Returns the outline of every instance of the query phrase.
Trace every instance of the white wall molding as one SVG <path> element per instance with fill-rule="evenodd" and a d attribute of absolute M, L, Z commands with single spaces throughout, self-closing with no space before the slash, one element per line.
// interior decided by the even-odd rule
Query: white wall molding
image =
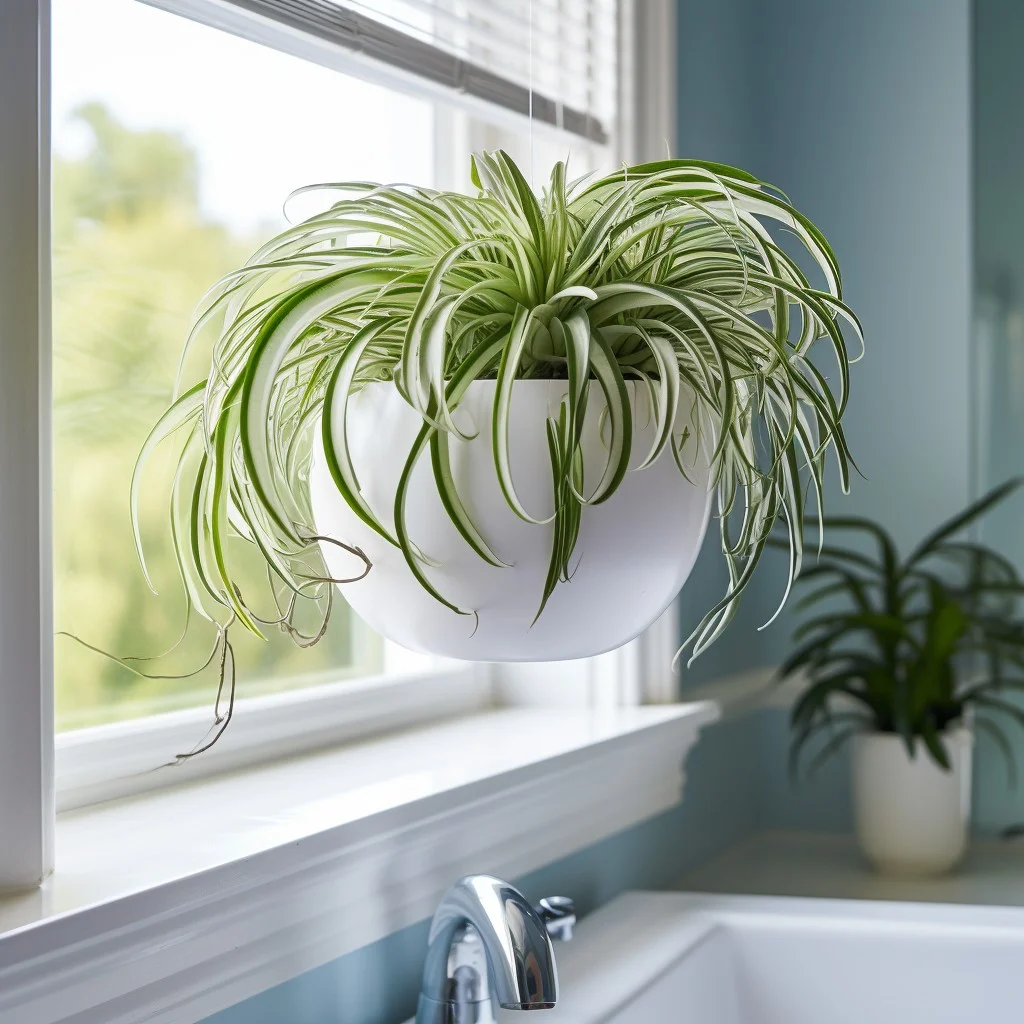
<path fill-rule="evenodd" d="M 163 793 L 58 818 L 58 837 L 70 848 L 87 846 L 90 831 L 98 848 L 93 862 L 85 852 L 21 904 L 0 904 L 0 931 L 28 917 L 23 926 L 0 935 L 0 1019 L 6 1024 L 127 1024 L 143 1020 L 164 1024 L 188 1024 L 428 916 L 448 884 L 462 873 L 482 870 L 514 878 L 670 808 L 683 796 L 683 763 L 702 726 L 718 716 L 714 706 L 706 703 L 600 712 L 503 710 L 382 740 L 383 750 L 350 749 Z M 237 858 L 202 868 L 203 838 L 220 854 L 233 845 Z M 368 779 L 371 764 L 402 791 L 424 789 L 416 799 L 389 798 L 386 778 Z M 295 794 L 274 789 L 273 779 L 301 788 L 307 802 L 294 817 Z M 159 881 L 146 857 L 167 860 L 178 876 Z M 100 863 L 110 896 L 97 899 L 88 888 L 100 884 L 89 871 Z M 246 821 L 261 850 L 240 845 L 237 832 Z M 128 844 L 111 858 L 110 834 Z M 531 735 L 535 752 L 523 753 L 521 737 Z M 146 885 L 136 885 L 138 871 L 150 871 Z M 224 834 L 209 836 L 219 820 Z"/>

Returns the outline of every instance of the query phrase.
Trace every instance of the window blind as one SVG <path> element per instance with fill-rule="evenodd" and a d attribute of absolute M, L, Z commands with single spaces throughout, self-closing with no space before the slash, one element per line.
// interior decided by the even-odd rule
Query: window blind
<path fill-rule="evenodd" d="M 617 93 L 617 0 L 332 0 L 337 5 L 444 51 L 468 68 L 484 69 L 504 81 L 505 105 L 520 109 L 525 89 L 527 102 L 532 87 L 534 116 L 599 141 L 605 141 L 614 124 Z"/>
<path fill-rule="evenodd" d="M 444 88 L 560 128 L 594 142 L 606 143 L 614 132 L 618 91 L 618 0 L 142 0 L 151 4 L 266 42 L 271 39 L 257 27 L 276 26 L 283 33 L 356 54 L 362 58 Z"/>

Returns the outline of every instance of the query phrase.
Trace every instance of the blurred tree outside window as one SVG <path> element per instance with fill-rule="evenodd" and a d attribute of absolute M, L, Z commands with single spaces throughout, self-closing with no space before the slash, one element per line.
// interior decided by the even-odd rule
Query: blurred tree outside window
<path fill-rule="evenodd" d="M 147 679 L 83 645 L 128 658 L 172 653 L 153 662 L 130 662 L 138 669 L 168 677 L 190 672 L 208 660 L 216 638 L 211 624 L 197 619 L 188 624 L 166 519 L 174 451 L 170 444 L 146 473 L 140 509 L 148 564 L 160 596 L 151 594 L 136 557 L 129 515 L 129 484 L 138 450 L 172 395 L 181 352 L 196 308 L 208 288 L 286 224 L 282 207 L 290 191 L 313 182 L 368 180 L 468 189 L 469 151 L 503 147 L 542 181 L 555 160 L 568 159 L 572 174 L 583 175 L 608 163 L 609 151 L 586 140 L 519 131 L 319 66 L 132 0 L 52 0 L 53 354 L 55 668 L 57 728 L 65 730 L 213 703 L 219 678 L 218 663 L 194 677 Z M 376 674 L 383 669 L 383 643 L 337 599 L 327 637 L 313 649 L 300 649 L 276 631 L 267 643 L 233 630 L 239 697 Z M 288 220 L 303 219 L 331 202 L 328 194 L 302 196 L 288 205 Z M 251 557 L 251 587 L 266 586 L 265 566 L 259 557 Z M 197 365 L 185 368 L 190 379 L 205 375 Z"/>
<path fill-rule="evenodd" d="M 55 627 L 120 657 L 174 653 L 136 667 L 170 677 L 205 663 L 216 637 L 209 622 L 184 622 L 184 605 L 166 523 L 172 450 L 147 473 L 141 508 L 147 556 L 159 596 L 151 594 L 136 559 L 129 517 L 129 481 L 140 445 L 169 400 L 194 310 L 208 288 L 284 225 L 281 204 L 290 190 L 315 180 L 365 179 L 430 181 L 433 167 L 431 106 L 128 0 L 55 0 L 53 19 L 53 362 Z M 195 678 L 143 678 L 58 632 L 55 642 L 57 727 L 69 729 L 213 702 L 219 676 L 216 663 Z M 278 632 L 267 643 L 239 633 L 235 644 L 240 697 L 381 671 L 381 641 L 338 600 L 327 638 L 311 650 L 299 649 Z M 267 583 L 262 559 L 252 558 L 252 587 Z"/>

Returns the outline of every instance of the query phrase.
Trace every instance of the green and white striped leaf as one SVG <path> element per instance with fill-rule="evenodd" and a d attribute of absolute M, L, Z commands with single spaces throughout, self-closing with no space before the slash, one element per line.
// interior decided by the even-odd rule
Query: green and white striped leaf
<path fill-rule="evenodd" d="M 133 476 L 130 495 L 135 539 L 145 569 L 138 509 L 141 475 L 156 446 L 186 430 L 170 491 L 171 538 L 190 607 L 225 629 L 234 621 L 257 634 L 262 621 L 238 586 L 227 541 L 233 534 L 255 547 L 267 564 L 273 594 L 288 593 L 285 629 L 300 637 L 293 615 L 312 604 L 325 621 L 332 607 L 309 495 L 309 464 L 319 435 L 335 487 L 362 523 L 397 546 L 426 591 L 452 610 L 465 614 L 431 582 L 431 554 L 416 548 L 414 511 L 406 507 L 410 477 L 428 449 L 439 497 L 464 542 L 483 560 L 500 569 L 501 538 L 484 538 L 455 485 L 451 446 L 468 436 L 459 427 L 458 404 L 475 381 L 495 380 L 490 430 L 498 483 L 509 508 L 527 523 L 554 531 L 547 580 L 538 601 L 541 612 L 556 586 L 571 586 L 572 558 L 587 507 L 618 493 L 631 461 L 644 473 L 668 446 L 682 473 L 706 456 L 719 510 L 721 548 L 730 583 L 725 596 L 707 612 L 689 639 L 696 654 L 718 637 L 733 617 L 773 526 L 781 515 L 790 552 L 783 603 L 803 558 L 806 502 L 823 518 L 826 462 L 835 459 L 841 488 L 848 489 L 853 463 L 842 426 L 850 385 L 849 367 L 863 352 L 862 328 L 843 297 L 838 258 L 821 232 L 779 190 L 744 171 L 706 160 L 662 160 L 620 169 L 603 177 L 571 181 L 557 164 L 540 196 L 505 152 L 476 155 L 471 168 L 477 195 L 361 182 L 308 186 L 339 193 L 331 208 L 278 234 L 209 291 L 184 348 L 180 396 L 153 427 Z M 396 388 L 422 422 L 415 443 L 404 453 L 392 527 L 366 501 L 352 459 L 345 411 L 352 396 L 372 382 Z M 510 410 L 520 381 L 565 379 L 566 399 L 545 427 L 555 506 L 551 517 L 539 518 L 519 500 L 511 468 Z M 598 479 L 583 481 L 582 428 L 595 381 L 603 398 L 598 430 L 608 450 Z M 643 390 L 651 408 L 653 439 L 635 459 L 631 388 Z M 675 420 L 685 393 L 693 432 L 675 437 Z M 212 354 L 200 380 L 183 377 L 208 345 Z"/>

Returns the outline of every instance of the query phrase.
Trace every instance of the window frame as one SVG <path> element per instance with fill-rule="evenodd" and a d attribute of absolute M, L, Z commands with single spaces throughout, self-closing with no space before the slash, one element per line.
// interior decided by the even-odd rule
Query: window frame
<path fill-rule="evenodd" d="M 397 670 L 238 700 L 231 723 L 215 744 L 196 758 L 173 760 L 210 736 L 215 725 L 211 707 L 198 707 L 57 733 L 55 743 L 56 812 L 60 813 L 111 800 L 164 789 L 215 775 L 350 742 L 362 741 L 381 734 L 479 711 L 493 704 L 489 667 L 467 663 L 440 664 L 426 658 L 424 667 Z"/>
<path fill-rule="evenodd" d="M 54 736 L 50 428 L 50 0 L 24 0 L 7 13 L 0 48 L 0 235 L 11 250 L 0 255 L 0 480 L 0 722 L 0 892 L 37 887 L 54 868 L 55 761 L 61 772 L 62 810 L 154 787 L 154 773 L 129 768 L 132 751 L 153 751 L 152 738 L 189 737 L 208 708 L 153 717 Z M 451 666 L 244 700 L 246 726 L 235 721 L 219 752 L 211 751 L 179 771 L 165 773 L 160 785 L 242 766 L 259 757 L 279 756 L 364 735 L 496 704 L 616 707 L 675 701 L 675 681 L 668 669 L 678 636 L 674 606 L 643 636 L 611 654 L 564 665 Z M 611 142 L 615 162 L 657 157 L 674 137 L 674 0 L 620 0 L 620 118 Z M 420 95 L 457 101 L 467 112 L 522 129 L 523 115 L 423 81 Z M 265 6 L 242 0 L 137 0 L 232 31 L 196 13 Z M 323 47 L 278 25 L 277 34 L 255 40 L 325 64 Z M 371 76 L 358 58 L 341 69 L 336 45 L 330 66 L 410 91 L 408 73 L 377 67 Z M 554 672 L 560 678 L 557 691 L 543 684 Z M 644 52 L 644 62 L 630 60 L 632 52 Z M 116 739 L 120 756 L 109 755 Z"/>
<path fill-rule="evenodd" d="M 50 218 L 49 0 L 30 0 L 6 6 L 0 42 L 0 245 L 11 244 L 9 253 L 0 249 L 0 481 L 0 698 L 0 891 L 38 886 L 53 869 L 54 847 L 52 554 L 50 521 Z"/>

